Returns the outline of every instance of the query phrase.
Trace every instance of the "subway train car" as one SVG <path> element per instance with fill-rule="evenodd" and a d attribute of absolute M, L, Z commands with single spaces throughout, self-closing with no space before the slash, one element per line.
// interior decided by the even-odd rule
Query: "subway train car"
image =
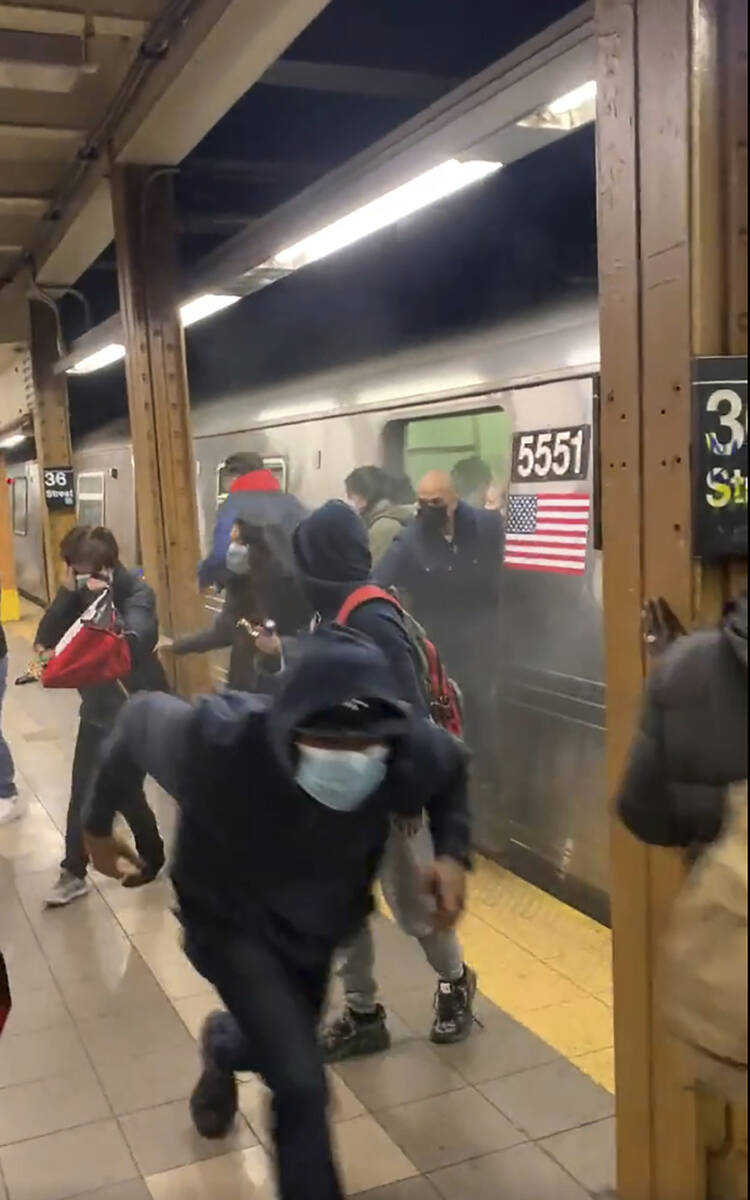
<path fill-rule="evenodd" d="M 608 916 L 608 820 L 604 774 L 605 703 L 600 543 L 598 538 L 597 427 L 598 316 L 595 297 L 565 302 L 472 334 L 263 389 L 238 387 L 232 394 L 209 396 L 193 408 L 198 506 L 204 550 L 225 485 L 222 467 L 231 451 L 250 448 L 260 453 L 281 484 L 310 507 L 343 493 L 345 476 L 356 466 L 375 462 L 417 480 L 430 467 L 450 468 L 461 459 L 479 455 L 493 475 L 492 495 L 505 512 L 507 531 L 498 646 L 487 646 L 487 668 L 497 685 L 497 779 L 493 793 L 476 804 L 476 847 L 604 921 Z M 108 524 L 118 536 L 126 562 L 138 561 L 133 463 L 126 421 L 87 434 L 74 448 L 80 520 Z M 32 459 L 11 464 L 13 530 L 20 588 L 31 597 L 45 601 L 38 467 Z"/>

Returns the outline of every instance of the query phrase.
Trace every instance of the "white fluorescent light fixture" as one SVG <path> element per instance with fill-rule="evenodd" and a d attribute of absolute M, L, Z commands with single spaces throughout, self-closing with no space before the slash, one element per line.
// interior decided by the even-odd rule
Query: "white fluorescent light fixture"
<path fill-rule="evenodd" d="M 89 374 L 121 360 L 125 358 L 126 348 L 122 343 L 110 343 L 99 350 L 87 356 L 66 370 L 66 374 L 79 375 Z"/>
<path fill-rule="evenodd" d="M 263 264 L 259 270 L 280 269 L 292 272 L 320 260 L 492 174 L 502 167 L 502 163 L 480 160 L 462 161 L 454 158 L 445 161 L 408 182 L 364 205 L 329 225 L 276 254 L 269 262 Z"/>
<path fill-rule="evenodd" d="M 12 434 L 0 441 L 0 449 L 10 449 L 20 445 L 27 440 L 28 435 L 23 433 L 18 433 L 16 434 Z"/>
<path fill-rule="evenodd" d="M 187 328 L 197 322 L 225 309 L 236 303 L 241 297 L 236 295 L 207 293 L 199 296 L 181 306 L 179 310 L 183 328 Z"/>
<path fill-rule="evenodd" d="M 518 122 L 519 126 L 524 127 L 569 132 L 594 121 L 596 117 L 597 81 L 590 80 L 545 105 Z"/>
<path fill-rule="evenodd" d="M 591 80 L 557 99 L 547 106 L 553 115 L 558 116 L 571 113 L 589 103 L 595 102 L 597 97 L 597 84 L 595 80 Z"/>

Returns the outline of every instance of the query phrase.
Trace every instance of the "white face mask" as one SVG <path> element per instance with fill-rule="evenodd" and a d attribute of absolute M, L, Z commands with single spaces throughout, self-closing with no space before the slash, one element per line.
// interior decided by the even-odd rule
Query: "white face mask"
<path fill-rule="evenodd" d="M 363 751 L 331 749 L 300 744 L 298 748 L 299 760 L 296 776 L 297 785 L 323 805 L 340 812 L 351 812 L 358 808 L 382 783 L 386 776 L 389 747 L 381 744 L 372 745 Z"/>

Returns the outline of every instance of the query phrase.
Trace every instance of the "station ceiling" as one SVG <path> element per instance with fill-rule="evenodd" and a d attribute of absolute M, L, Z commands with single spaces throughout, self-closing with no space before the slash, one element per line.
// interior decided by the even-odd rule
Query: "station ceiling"
<path fill-rule="evenodd" d="M 14 273 L 25 259 L 44 288 L 75 284 L 85 295 L 91 314 L 72 298 L 63 304 L 64 325 L 70 338 L 115 311 L 117 300 L 108 191 L 106 142 L 117 160 L 176 165 L 181 257 L 187 270 L 302 190 L 576 7 L 570 0 L 540 0 L 523 6 L 509 0 L 277 0 L 96 0 L 84 10 L 83 0 L 16 0 L 13 5 L 0 4 L 0 281 Z"/>

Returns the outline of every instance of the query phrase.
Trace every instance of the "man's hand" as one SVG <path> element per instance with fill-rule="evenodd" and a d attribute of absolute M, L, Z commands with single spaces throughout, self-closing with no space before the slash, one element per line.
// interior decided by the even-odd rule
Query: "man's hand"
<path fill-rule="evenodd" d="M 280 657 L 282 652 L 282 645 L 280 639 L 275 633 L 270 634 L 262 630 L 254 637 L 256 651 L 264 656 L 273 657 Z"/>
<path fill-rule="evenodd" d="M 466 895 L 466 870 L 462 864 L 451 858 L 443 857 L 435 860 L 425 871 L 425 890 L 436 899 L 436 928 L 443 931 L 452 929 L 459 919 L 464 908 Z"/>
<path fill-rule="evenodd" d="M 93 865 L 100 873 L 122 882 L 123 886 L 130 887 L 137 886 L 145 866 L 143 861 L 128 842 L 114 833 L 108 837 L 96 837 L 87 833 L 84 836 L 85 847 Z"/>

